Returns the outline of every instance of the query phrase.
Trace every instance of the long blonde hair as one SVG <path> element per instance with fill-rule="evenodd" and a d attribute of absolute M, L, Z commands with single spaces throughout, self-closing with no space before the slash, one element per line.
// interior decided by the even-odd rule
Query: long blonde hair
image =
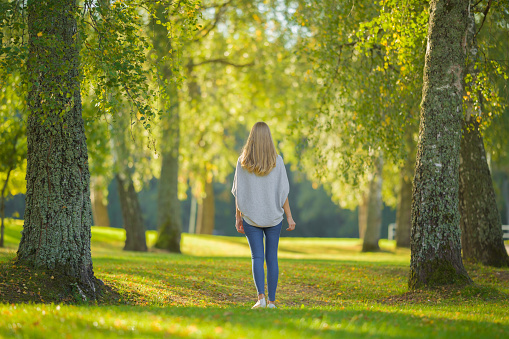
<path fill-rule="evenodd" d="M 276 166 L 277 154 L 269 127 L 265 122 L 257 122 L 252 128 L 241 155 L 241 166 L 249 172 L 260 176 L 264 176 L 270 173 L 271 170 Z"/>

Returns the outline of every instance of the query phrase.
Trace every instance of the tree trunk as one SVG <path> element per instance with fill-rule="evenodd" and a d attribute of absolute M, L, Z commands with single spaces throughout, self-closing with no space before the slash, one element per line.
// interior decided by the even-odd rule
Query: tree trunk
<path fill-rule="evenodd" d="M 189 224 L 188 233 L 193 234 L 196 232 L 196 228 L 197 210 L 197 200 L 195 196 L 193 195 L 192 194 L 191 202 L 190 215 Z"/>
<path fill-rule="evenodd" d="M 506 251 L 503 239 L 502 225 L 497 206 L 495 194 L 489 169 L 487 165 L 483 140 L 479 133 L 477 120 L 468 119 L 465 125 L 461 142 L 461 151 L 459 195 L 460 199 L 459 207 L 461 214 L 460 224 L 461 228 L 461 241 L 464 260 L 478 262 L 484 265 L 500 267 L 509 265 L 509 257 Z"/>
<path fill-rule="evenodd" d="M 476 113 L 471 99 L 467 99 L 460 154 L 459 181 L 459 200 L 461 236 L 461 241 L 464 260 L 482 263 L 483 265 L 500 267 L 509 265 L 509 260 L 503 240 L 502 224 L 497 206 L 496 199 L 483 141 L 479 131 L 479 124 L 475 118 Z M 468 71 L 476 79 L 478 71 L 474 67 L 478 52 L 477 43 L 475 36 L 475 20 L 472 12 L 469 18 L 470 23 L 467 35 L 467 39 L 469 58 Z"/>
<path fill-rule="evenodd" d="M 364 239 L 365 232 L 367 223 L 368 199 L 368 194 L 366 191 L 363 195 L 358 207 L 358 221 L 359 235 L 359 239 Z"/>
<path fill-rule="evenodd" d="M 97 177 L 94 184 L 94 180 L 92 180 L 93 184 L 90 186 L 92 187 L 91 192 L 92 210 L 94 225 L 97 226 L 104 226 L 109 227 L 110 223 L 108 213 L 107 206 L 104 202 L 103 190 L 100 184 L 103 178 Z"/>
<path fill-rule="evenodd" d="M 165 81 L 165 94 L 161 99 L 165 112 L 161 118 L 162 136 L 163 143 L 161 143 L 162 163 L 158 191 L 158 236 L 155 247 L 176 253 L 180 253 L 180 245 L 182 228 L 181 211 L 180 202 L 178 198 L 179 139 L 180 137 L 179 98 L 176 86 L 171 80 L 173 76 L 171 59 L 164 59 L 168 57 L 168 50 L 171 49 L 171 42 L 168 38 L 168 33 L 166 27 L 162 25 L 168 22 L 164 6 L 160 5 L 157 12 L 157 16 L 162 21 L 158 25 L 156 21 L 153 26 L 153 44 L 158 57 L 157 64 L 159 71 L 163 76 L 162 80 Z"/>
<path fill-rule="evenodd" d="M 2 188 L 0 199 L 1 199 L 0 204 L 0 216 L 1 220 L 0 231 L 0 247 L 4 247 L 4 229 L 5 209 L 5 193 L 9 180 L 10 174 L 13 169 L 11 166 L 8 170 L 4 184 Z"/>
<path fill-rule="evenodd" d="M 375 171 L 369 183 L 369 187 L 367 207 L 366 227 L 363 242 L 362 252 L 376 251 L 380 250 L 378 242 L 379 242 L 381 230 L 381 220 L 383 203 L 381 194 L 382 182 L 382 176 L 381 178 L 383 163 L 382 159 L 380 156 L 375 162 Z"/>
<path fill-rule="evenodd" d="M 408 154 L 400 173 L 400 189 L 396 217 L 396 247 L 410 248 L 411 217 L 412 191 L 412 179 L 414 175 L 415 161 L 415 144 L 412 136 L 412 132 L 408 132 L 407 136 Z"/>
<path fill-rule="evenodd" d="M 409 288 L 414 289 L 424 286 L 432 286 L 450 284 L 462 284 L 471 282 L 462 262 L 459 223 L 460 219 L 458 195 L 459 185 L 458 178 L 462 115 L 463 82 L 465 70 L 465 49 L 466 31 L 469 14 L 469 0 L 456 0 L 444 1 L 432 0 L 430 6 L 430 15 L 428 29 L 428 40 L 425 60 L 419 138 L 413 191 L 412 212 L 411 257 Z"/>
<path fill-rule="evenodd" d="M 509 180 L 506 175 L 503 180 L 502 187 L 502 192 L 505 208 L 505 214 L 506 219 L 504 223 L 509 224 Z"/>
<path fill-rule="evenodd" d="M 127 176 L 123 178 L 121 174 L 117 174 L 116 177 L 118 184 L 118 190 L 122 216 L 126 233 L 126 238 L 124 250 L 129 251 L 147 251 L 145 231 L 141 214 L 141 210 L 139 202 L 132 179 Z"/>
<path fill-rule="evenodd" d="M 211 181 L 210 183 L 206 182 L 205 186 L 205 190 L 206 196 L 198 206 L 198 211 L 196 233 L 199 234 L 208 234 L 212 235 L 215 226 L 214 222 L 215 216 L 215 201 L 213 188 L 213 184 Z"/>
<path fill-rule="evenodd" d="M 161 172 L 158 190 L 158 225 L 159 231 L 155 247 L 176 253 L 180 253 L 180 244 L 182 228 L 182 223 L 180 211 L 180 203 L 178 199 L 178 139 L 175 141 L 176 147 L 172 150 L 163 153 Z M 169 136 L 162 140 L 171 140 Z M 170 131 L 165 130 L 166 134 Z"/>
<path fill-rule="evenodd" d="M 18 261 L 38 268 L 58 271 L 78 284 L 86 295 L 94 296 L 99 282 L 94 276 L 90 247 L 92 217 L 91 210 L 87 146 L 81 110 L 77 25 L 75 16 L 77 9 L 75 0 L 49 0 L 45 1 L 28 1 L 29 57 L 27 63 L 31 86 L 28 95 L 28 105 L 30 114 L 27 120 L 27 141 L 28 151 L 26 203 L 22 236 L 17 255 Z"/>

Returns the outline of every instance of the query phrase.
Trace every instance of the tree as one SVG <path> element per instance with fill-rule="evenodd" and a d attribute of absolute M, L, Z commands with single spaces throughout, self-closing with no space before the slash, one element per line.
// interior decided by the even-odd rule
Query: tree
<path fill-rule="evenodd" d="M 19 75 L 10 77 L 10 84 L 0 90 L 0 143 L 2 146 L 0 150 L 0 216 L 1 220 L 0 231 L 0 247 L 4 247 L 4 233 L 5 201 L 8 196 L 25 192 L 25 183 L 24 179 L 26 170 L 26 141 L 24 137 L 26 130 L 25 124 L 23 120 L 21 99 L 17 93 L 16 85 L 19 81 Z"/>
<path fill-rule="evenodd" d="M 481 109 L 480 105 L 475 105 L 468 92 L 464 94 L 466 103 L 461 144 L 459 174 L 459 200 L 461 235 L 461 241 L 464 260 L 479 262 L 485 265 L 501 267 L 509 265 L 509 258 L 504 245 L 500 216 L 497 206 L 494 189 L 485 151 L 483 139 L 480 133 Z M 470 12 L 467 37 L 468 62 L 468 72 L 474 83 L 479 75 L 478 56 L 479 52 L 477 44 L 474 13 Z M 483 95 L 480 90 L 477 95 Z M 474 109 L 478 106 L 479 110 Z"/>
<path fill-rule="evenodd" d="M 75 282 L 84 296 L 95 297 L 100 283 L 94 276 L 90 252 L 91 223 L 90 178 L 82 112 L 80 86 L 92 84 L 99 114 L 112 113 L 107 94 L 113 89 L 121 93 L 135 108 L 130 112 L 132 120 L 149 131 L 156 113 L 151 104 L 156 95 L 148 86 L 147 75 L 150 71 L 145 67 L 146 51 L 150 46 L 140 32 L 139 23 L 144 17 L 153 15 L 154 3 L 149 1 L 117 2 L 99 7 L 96 2 L 85 0 L 79 8 L 74 0 L 50 1 L 21 3 L 17 1 L 0 2 L 0 19 L 4 24 L 1 35 L 6 31 L 13 35 L 0 48 L 0 82 L 2 88 L 10 75 L 20 70 L 22 95 L 26 95 L 29 114 L 27 121 L 27 187 L 25 221 L 17 259 L 19 263 L 60 272 L 65 279 L 62 283 Z M 186 0 L 169 6 L 179 6 L 181 15 L 179 25 L 183 30 L 193 30 L 196 1 Z"/>
<path fill-rule="evenodd" d="M 213 234 L 214 229 L 215 209 L 215 202 L 214 197 L 213 182 L 205 182 L 205 192 L 206 196 L 202 200 L 202 202 L 198 204 L 197 218 L 196 223 L 196 234 Z"/>
<path fill-rule="evenodd" d="M 412 191 L 413 186 L 412 181 L 414 175 L 415 161 L 415 143 L 413 139 L 413 131 L 409 127 L 407 134 L 406 144 L 408 148 L 405 161 L 401 168 L 400 175 L 400 183 L 396 219 L 396 246 L 399 247 L 410 248 L 411 221 L 411 213 Z"/>
<path fill-rule="evenodd" d="M 124 228 L 126 232 L 126 238 L 124 250 L 133 251 L 147 251 L 145 230 L 139 202 L 133 179 L 138 163 L 134 160 L 138 158 L 134 153 L 130 151 L 130 140 L 128 133 L 130 130 L 128 119 L 129 115 L 124 112 L 118 112 L 115 124 L 112 133 L 114 144 L 113 148 L 115 156 L 116 178 Z M 139 143 L 140 138 L 136 139 Z"/>
<path fill-rule="evenodd" d="M 369 188 L 367 197 L 366 225 L 364 233 L 362 250 L 363 252 L 376 251 L 380 250 L 378 242 L 380 238 L 381 222 L 381 217 L 383 204 L 382 199 L 382 173 L 383 161 L 381 155 L 376 159 L 375 166 L 376 170 L 371 174 L 371 178 L 369 178 Z"/>
<path fill-rule="evenodd" d="M 464 43 L 470 8 L 468 0 L 456 0 L 445 2 L 433 0 L 430 5 L 430 15 L 428 27 L 428 43 L 425 60 L 420 130 L 413 190 L 411 248 L 411 259 L 409 285 L 411 289 L 427 286 L 470 283 L 471 281 L 463 265 L 461 254 L 458 201 L 458 174 L 461 133 L 463 81 L 465 73 L 466 47 Z"/>
<path fill-rule="evenodd" d="M 89 185 L 88 156 L 83 120 L 81 114 L 81 97 L 80 93 L 77 24 L 75 15 L 77 8 L 75 0 L 55 1 L 30 1 L 27 8 L 28 16 L 29 56 L 27 63 L 30 89 L 28 95 L 28 105 L 30 112 L 27 122 L 27 142 L 28 152 L 26 205 L 24 226 L 17 256 L 18 261 L 45 269 L 60 271 L 77 282 L 89 295 L 95 295 L 99 283 L 94 274 L 90 249 L 91 227 L 92 220 Z"/>

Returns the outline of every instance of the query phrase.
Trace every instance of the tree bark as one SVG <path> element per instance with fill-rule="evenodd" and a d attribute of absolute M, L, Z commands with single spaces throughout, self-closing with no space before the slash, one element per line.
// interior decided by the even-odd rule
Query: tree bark
<path fill-rule="evenodd" d="M 404 164 L 401 169 L 400 176 L 400 189 L 398 199 L 396 218 L 396 247 L 409 248 L 410 246 L 411 220 L 412 188 L 413 187 L 412 180 L 414 175 L 415 161 L 415 145 L 411 131 L 407 133 L 407 138 L 408 153 Z"/>
<path fill-rule="evenodd" d="M 92 217 L 90 200 L 88 158 L 84 124 L 81 113 L 81 102 L 79 78 L 79 59 L 77 25 L 75 16 L 77 9 L 75 0 L 49 0 L 45 1 L 28 1 L 28 10 L 29 57 L 27 63 L 31 86 L 28 95 L 28 105 L 30 114 L 27 120 L 27 142 L 28 150 L 26 204 L 22 237 L 17 254 L 18 262 L 39 268 L 58 271 L 79 285 L 85 294 L 94 297 L 99 281 L 94 276 L 90 247 Z"/>
<path fill-rule="evenodd" d="M 168 50 L 171 49 L 171 41 L 168 40 L 166 27 L 160 24 L 154 23 L 153 43 L 158 57 L 158 64 L 159 70 L 163 75 L 163 81 L 166 81 L 165 87 L 166 89 L 165 95 L 161 98 L 165 113 L 161 116 L 162 138 L 163 142 L 161 143 L 162 163 L 158 191 L 158 236 L 155 247 L 176 253 L 180 253 L 180 245 L 182 228 L 181 211 L 180 202 L 178 198 L 178 179 L 180 134 L 179 101 L 178 91 L 175 84 L 170 80 L 173 76 L 171 60 L 163 59 L 168 57 Z M 160 5 L 157 14 L 162 23 L 167 22 L 164 6 Z"/>
<path fill-rule="evenodd" d="M 92 210 L 94 225 L 97 226 L 104 226 L 109 227 L 110 223 L 108 213 L 107 204 L 104 203 L 103 188 L 99 185 L 102 179 L 98 177 L 95 183 L 92 179 L 93 184 L 90 186 L 92 187 L 91 192 Z"/>
<path fill-rule="evenodd" d="M 458 178 L 462 115 L 463 80 L 465 72 L 466 34 L 469 11 L 469 0 L 452 0 L 448 1 L 432 0 L 430 4 L 430 13 L 425 61 L 418 147 L 413 192 L 412 212 L 411 257 L 409 287 L 413 289 L 429 286 L 472 283 L 464 267 L 461 256 L 460 230 L 459 223 L 460 219 L 458 195 L 459 185 Z"/>
<path fill-rule="evenodd" d="M 215 225 L 214 221 L 215 219 L 215 201 L 213 188 L 213 184 L 211 181 L 210 183 L 206 182 L 205 186 L 205 190 L 206 196 L 198 206 L 198 211 L 196 233 L 199 234 L 208 234 L 212 235 Z"/>
<path fill-rule="evenodd" d="M 118 190 L 122 216 L 126 233 L 126 238 L 124 250 L 129 251 L 147 251 L 145 231 L 141 214 L 141 209 L 132 179 L 128 176 L 122 178 L 123 176 L 117 173 L 116 177 L 118 184 Z"/>
<path fill-rule="evenodd" d="M 382 209 L 383 205 L 381 192 L 382 186 L 382 176 L 381 178 L 383 163 L 381 156 L 375 160 L 375 171 L 369 183 L 369 189 L 367 203 L 366 227 L 363 242 L 362 252 L 379 251 L 380 249 L 378 242 L 380 238 Z"/>
<path fill-rule="evenodd" d="M 459 200 L 461 236 L 461 241 L 464 260 L 482 263 L 483 265 L 499 267 L 508 266 L 509 260 L 503 240 L 502 224 L 497 206 L 495 194 L 482 137 L 479 131 L 479 124 L 475 118 L 476 114 L 472 100 L 466 99 L 465 119 L 463 125 L 463 135 L 461 142 L 459 176 Z M 475 19 L 473 13 L 470 13 L 467 37 L 468 51 L 469 56 L 468 71 L 475 80 L 478 72 L 474 67 L 478 52 L 477 42 L 475 38 Z"/>

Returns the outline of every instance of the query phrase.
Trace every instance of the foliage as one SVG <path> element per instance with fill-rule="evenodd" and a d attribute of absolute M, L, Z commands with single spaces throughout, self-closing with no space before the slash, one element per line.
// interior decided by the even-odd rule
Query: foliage
<path fill-rule="evenodd" d="M 387 251 L 375 254 L 359 253 L 360 240 L 281 239 L 280 281 L 277 295 L 279 310 L 249 310 L 257 297 L 249 270 L 251 265 L 246 240 L 242 238 L 184 235 L 183 244 L 184 255 L 169 255 L 165 253 L 136 253 L 122 252 L 123 231 L 109 228 L 92 227 L 92 243 L 96 274 L 117 292 L 98 304 L 62 304 L 55 297 L 36 304 L 1 304 L 0 311 L 4 316 L 0 320 L 0 336 L 37 336 L 49 332 L 63 335 L 104 337 L 127 336 L 159 337 L 163 335 L 190 337 L 237 338 L 243 336 L 262 335 L 268 338 L 285 336 L 299 338 L 319 337 L 336 338 L 341 335 L 361 337 L 432 337 L 455 338 L 502 337 L 509 329 L 509 320 L 506 313 L 508 269 L 499 270 L 478 266 L 467 266 L 477 285 L 461 289 L 443 289 L 406 292 L 406 279 L 409 254 L 407 250 L 393 251 L 394 243 L 381 243 Z M 9 261 L 15 253 L 0 250 L 1 279 L 23 278 L 16 283 L 20 293 L 38 291 L 36 272 L 21 272 L 11 266 Z M 8 226 L 7 234 L 18 232 L 21 226 Z M 14 249 L 16 239 L 11 238 L 7 245 Z M 155 241 L 155 232 L 149 234 L 149 242 Z M 49 295 L 51 291 L 41 288 L 41 294 Z M 201 256 L 188 255 L 201 250 Z M 1 284 L 3 292 L 10 285 Z M 4 276 L 4 271 L 14 275 Z"/>
<path fill-rule="evenodd" d="M 26 128 L 23 120 L 22 101 L 17 92 L 16 84 L 19 80 L 19 76 L 11 76 L 9 79 L 9 85 L 6 85 L 0 89 L 0 143 L 2 146 L 0 149 L 0 189 L 3 188 L 6 179 L 9 178 L 4 196 L 14 195 L 24 193 L 26 189 L 25 185 L 26 159 L 27 146 L 25 135 Z"/>

